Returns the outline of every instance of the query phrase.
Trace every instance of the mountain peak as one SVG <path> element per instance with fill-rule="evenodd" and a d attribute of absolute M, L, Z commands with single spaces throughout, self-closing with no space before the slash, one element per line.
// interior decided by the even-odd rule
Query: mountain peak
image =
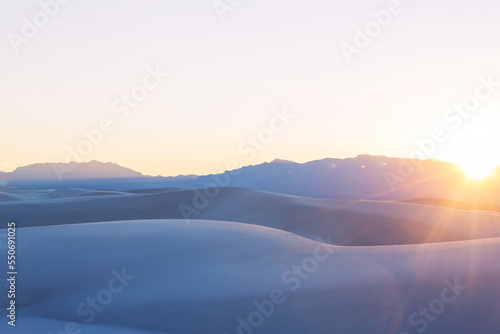
<path fill-rule="evenodd" d="M 289 163 L 296 164 L 296 162 L 289 160 L 282 159 L 276 158 L 278 159 L 275 159 L 269 163 L 275 163 L 273 164 L 280 163 Z"/>
<path fill-rule="evenodd" d="M 77 162 L 73 161 L 68 163 L 37 163 L 26 166 L 20 167 L 10 173 L 4 173 L 2 177 L 6 177 L 10 180 L 57 180 L 62 176 L 66 179 L 90 179 L 113 178 L 126 178 L 143 177 L 144 175 L 131 169 L 119 165 L 115 163 L 107 162 L 106 163 L 95 160 L 87 162 Z"/>

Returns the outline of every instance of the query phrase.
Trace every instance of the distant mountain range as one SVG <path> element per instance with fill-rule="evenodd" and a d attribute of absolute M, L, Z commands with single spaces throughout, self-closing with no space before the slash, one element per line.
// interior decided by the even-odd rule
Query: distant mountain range
<path fill-rule="evenodd" d="M 152 188 L 206 188 L 222 186 L 239 187 L 309 197 L 349 199 L 375 199 L 404 200 L 418 198 L 445 198 L 457 200 L 472 200 L 479 196 L 497 196 L 500 182 L 500 170 L 493 176 L 488 184 L 489 193 L 485 194 L 483 186 L 475 183 L 467 184 L 465 189 L 466 179 L 456 165 L 438 160 L 413 160 L 380 156 L 360 155 L 354 158 L 340 159 L 324 159 L 301 164 L 290 161 L 277 159 L 273 162 L 250 166 L 219 174 L 200 176 L 193 175 L 172 177 L 156 177 L 148 176 L 113 163 L 105 163 L 94 161 L 83 163 L 72 162 L 68 164 L 54 163 L 35 164 L 17 169 L 10 173 L 0 173 L 0 185 L 7 186 L 42 188 L 73 188 L 126 190 Z"/>

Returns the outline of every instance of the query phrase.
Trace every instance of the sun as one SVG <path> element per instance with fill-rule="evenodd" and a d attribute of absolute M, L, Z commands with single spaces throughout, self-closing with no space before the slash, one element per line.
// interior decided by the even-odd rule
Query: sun
<path fill-rule="evenodd" d="M 471 125 L 456 133 L 450 136 L 449 140 L 452 146 L 447 147 L 447 151 L 443 160 L 445 160 L 456 163 L 464 172 L 469 179 L 483 179 L 491 176 L 500 165 L 499 149 L 500 135 L 498 131 L 491 127 L 486 125 Z"/>
<path fill-rule="evenodd" d="M 475 160 L 470 160 L 468 161 L 464 161 L 459 163 L 459 167 L 463 170 L 467 177 L 471 179 L 483 179 L 488 177 L 492 175 L 496 170 L 497 166 L 491 163 L 485 161 Z"/>

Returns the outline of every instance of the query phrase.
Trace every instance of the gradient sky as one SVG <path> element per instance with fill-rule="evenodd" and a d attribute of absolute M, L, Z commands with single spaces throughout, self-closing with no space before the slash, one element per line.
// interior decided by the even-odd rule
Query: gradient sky
<path fill-rule="evenodd" d="M 81 131 L 96 128 L 103 118 L 117 119 L 111 111 L 113 101 L 140 83 L 148 66 L 160 65 L 170 73 L 170 77 L 124 120 L 115 120 L 115 129 L 85 160 L 112 161 L 150 175 L 205 174 L 224 170 L 228 161 L 235 160 L 241 165 L 255 164 L 279 158 L 301 162 L 328 157 L 343 158 L 365 153 L 407 157 L 416 149 L 415 141 L 428 137 L 436 126 L 440 126 L 445 110 L 475 91 L 479 76 L 492 75 L 500 80 L 500 3 L 496 0 L 440 0 L 401 1 L 404 10 L 348 64 L 339 48 L 341 42 L 352 43 L 355 27 L 362 27 L 371 20 L 370 12 L 386 8 L 389 1 L 283 0 L 246 0 L 221 20 L 214 9 L 212 0 L 73 1 L 61 7 L 58 14 L 15 54 L 7 37 L 10 32 L 20 34 L 23 17 L 30 17 L 39 10 L 38 0 L 17 0 L 0 2 L 0 170 L 11 171 L 17 167 L 38 162 L 65 162 L 67 146 L 76 146 L 83 138 Z M 481 104 L 480 108 L 431 156 L 453 160 L 466 142 L 470 146 L 463 154 L 478 151 L 491 155 L 500 166 L 500 157 L 491 149 L 500 147 L 500 131 L 493 131 L 476 143 L 473 129 L 500 124 L 500 87 L 499 92 Z M 240 144 L 266 127 L 273 115 L 273 109 L 285 106 L 297 117 L 251 160 L 237 151 Z"/>

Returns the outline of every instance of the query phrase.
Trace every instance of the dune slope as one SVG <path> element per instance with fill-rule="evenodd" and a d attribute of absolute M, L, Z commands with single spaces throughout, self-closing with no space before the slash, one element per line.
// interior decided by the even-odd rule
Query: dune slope
<path fill-rule="evenodd" d="M 141 220 L 22 228 L 18 230 L 19 264 L 18 289 L 23 291 L 18 307 L 20 329 L 38 328 L 36 333 L 63 333 L 66 322 L 92 333 L 242 333 L 363 333 L 386 334 L 415 333 L 425 327 L 425 333 L 499 333 L 500 263 L 497 259 L 500 252 L 500 239 L 492 239 L 424 245 L 373 247 L 343 247 L 328 245 L 276 229 L 239 223 L 194 220 L 187 224 L 181 220 Z M 419 314 L 419 308 L 431 310 L 432 322 Z M 2 333 L 17 333 L 2 322 L 0 326 Z M 94 298 L 100 312 L 89 306 Z M 5 246 L 1 244 L 0 257 L 5 257 Z M 6 230 L 2 230 L 0 240 L 5 240 Z M 0 299 L 4 308 L 6 299 Z M 327 235 L 317 235 L 328 240 Z"/>
<path fill-rule="evenodd" d="M 0 220 L 5 221 L 15 220 L 20 227 L 141 219 L 198 219 L 232 221 L 276 228 L 291 232 L 314 240 L 317 235 L 331 235 L 331 243 L 338 245 L 362 246 L 377 245 L 413 244 L 477 239 L 482 238 L 500 237 L 500 215 L 495 212 L 476 212 L 418 204 L 384 201 L 350 201 L 308 198 L 277 194 L 239 188 L 214 188 L 201 190 L 178 189 L 146 190 L 126 192 L 96 191 L 77 189 L 68 189 L 49 191 L 41 194 L 37 192 L 30 197 L 25 191 L 23 201 L 19 200 L 20 192 L 16 191 L 17 201 L 0 201 Z"/>

